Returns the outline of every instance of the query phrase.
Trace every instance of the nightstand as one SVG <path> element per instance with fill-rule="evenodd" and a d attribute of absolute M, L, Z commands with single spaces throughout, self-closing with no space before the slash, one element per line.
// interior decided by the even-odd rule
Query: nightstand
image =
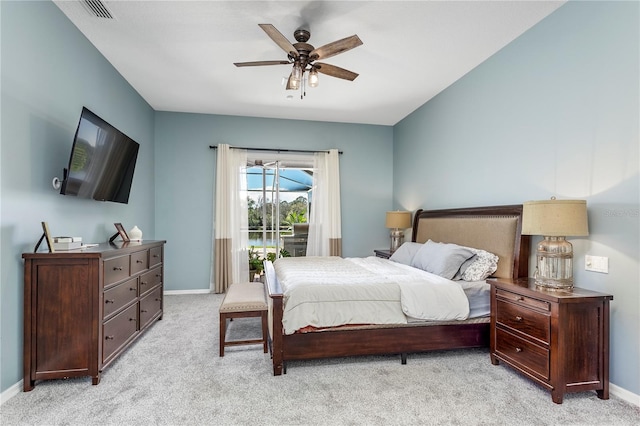
<path fill-rule="evenodd" d="M 381 258 L 388 259 L 390 258 L 392 254 L 390 250 L 388 249 L 375 249 L 374 252 L 376 256 Z"/>
<path fill-rule="evenodd" d="M 492 364 L 496 365 L 502 361 L 523 375 L 551 391 L 553 402 L 561 404 L 565 393 L 594 390 L 600 399 L 609 399 L 609 303 L 613 296 L 575 287 L 572 291 L 548 290 L 536 287 L 534 280 L 525 278 L 517 280 L 501 279 L 486 280 L 491 286 L 490 356 Z"/>

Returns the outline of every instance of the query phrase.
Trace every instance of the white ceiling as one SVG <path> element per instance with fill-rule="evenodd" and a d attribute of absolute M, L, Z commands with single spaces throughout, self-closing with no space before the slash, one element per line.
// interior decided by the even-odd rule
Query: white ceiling
<path fill-rule="evenodd" d="M 134 88 L 155 110 L 230 115 L 389 125 L 395 124 L 558 8 L 564 1 L 276 1 L 198 1 L 184 0 L 164 1 L 102 0 L 115 19 L 99 18 L 89 12 L 84 1 L 54 0 L 56 4 Z M 311 30 L 310 44 L 317 47 L 354 34 L 358 34 L 364 45 L 322 61 L 359 73 L 359 77 L 352 82 L 320 74 L 320 85 L 316 88 L 307 88 L 307 96 L 301 101 L 299 92 L 285 90 L 281 80 L 292 71 L 289 65 L 236 68 L 232 63 L 267 60 L 286 60 L 286 55 L 259 26 L 262 22 L 272 24 L 294 44 L 293 31 L 301 26 Z"/>

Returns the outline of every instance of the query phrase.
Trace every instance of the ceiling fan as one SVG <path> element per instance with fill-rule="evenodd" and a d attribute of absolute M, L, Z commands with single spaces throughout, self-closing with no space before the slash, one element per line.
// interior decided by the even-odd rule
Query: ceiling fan
<path fill-rule="evenodd" d="M 359 37 L 355 35 L 341 39 L 317 48 L 307 43 L 311 34 L 307 29 L 298 29 L 293 33 L 297 43 L 292 44 L 286 37 L 271 24 L 258 24 L 274 42 L 287 53 L 288 60 L 277 60 L 233 63 L 238 67 L 277 65 L 293 65 L 292 71 L 287 81 L 286 90 L 301 90 L 301 98 L 306 94 L 304 90 L 305 81 L 304 74 L 308 71 L 308 85 L 315 88 L 318 84 L 318 72 L 326 75 L 351 81 L 355 80 L 359 74 L 336 66 L 315 61 L 334 56 L 354 48 L 363 44 Z"/>

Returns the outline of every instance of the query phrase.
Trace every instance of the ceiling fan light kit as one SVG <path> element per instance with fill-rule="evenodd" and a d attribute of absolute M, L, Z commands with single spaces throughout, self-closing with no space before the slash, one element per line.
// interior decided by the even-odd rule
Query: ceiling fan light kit
<path fill-rule="evenodd" d="M 342 79 L 353 81 L 359 74 L 333 65 L 317 62 L 316 60 L 328 58 L 352 49 L 363 44 L 357 35 L 344 38 L 317 48 L 307 43 L 311 34 L 307 29 L 298 29 L 293 33 L 297 43 L 292 44 L 272 24 L 258 24 L 276 44 L 287 53 L 288 61 L 276 60 L 233 63 L 238 67 L 274 65 L 294 65 L 287 81 L 286 90 L 301 90 L 301 100 L 306 95 L 304 74 L 307 73 L 307 84 L 311 87 L 317 87 L 319 83 L 319 73 Z"/>

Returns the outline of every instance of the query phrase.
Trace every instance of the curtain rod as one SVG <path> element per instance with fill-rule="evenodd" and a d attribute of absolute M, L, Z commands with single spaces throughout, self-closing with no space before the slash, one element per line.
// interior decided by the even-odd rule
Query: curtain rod
<path fill-rule="evenodd" d="M 258 148 L 236 147 L 230 146 L 230 149 L 245 149 L 251 151 L 256 151 L 281 152 L 288 152 L 307 153 L 324 152 L 328 152 L 328 150 L 322 150 L 318 151 L 310 150 L 285 149 Z M 210 145 L 209 148 L 212 149 L 218 149 L 217 145 Z M 337 152 L 340 154 L 343 154 L 342 150 Z"/>

